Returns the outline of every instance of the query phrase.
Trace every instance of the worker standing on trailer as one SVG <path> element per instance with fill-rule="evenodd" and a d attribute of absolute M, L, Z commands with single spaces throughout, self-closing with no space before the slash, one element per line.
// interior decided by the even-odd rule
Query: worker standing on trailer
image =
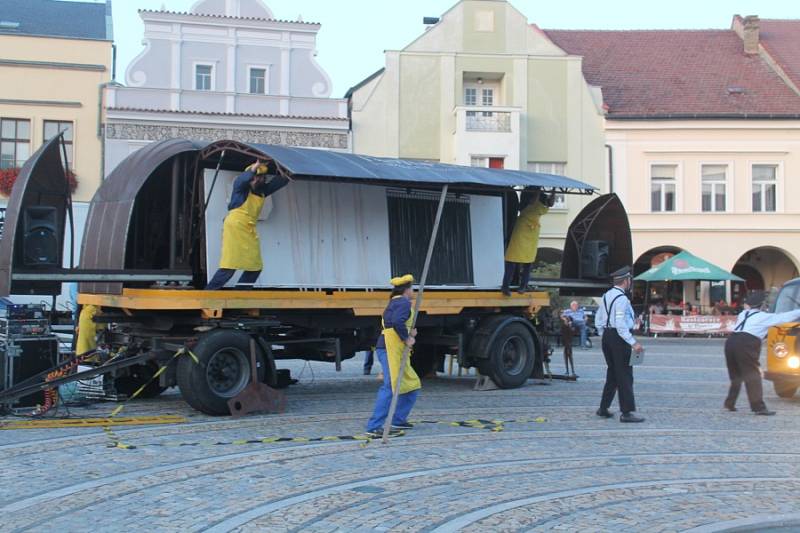
<path fill-rule="evenodd" d="M 610 418 L 614 415 L 608 410 L 615 396 L 619 391 L 620 421 L 631 423 L 643 422 L 644 418 L 635 415 L 635 403 L 633 385 L 633 368 L 631 364 L 631 352 L 643 353 L 643 346 L 636 341 L 632 333 L 634 325 L 634 313 L 628 295 L 632 282 L 632 275 L 630 267 L 624 267 L 611 274 L 614 286 L 603 295 L 595 320 L 595 324 L 602 339 L 602 349 L 607 365 L 607 372 L 600 407 L 596 413 L 599 417 Z"/>
<path fill-rule="evenodd" d="M 259 241 L 256 225 L 266 197 L 276 192 L 289 183 L 289 177 L 277 176 L 266 182 L 268 167 L 263 161 L 258 161 L 247 167 L 235 180 L 226 218 L 223 225 L 222 250 L 219 268 L 206 287 L 207 291 L 221 289 L 233 276 L 237 270 L 244 270 L 237 284 L 251 288 L 259 276 L 263 267 Z"/>
<path fill-rule="evenodd" d="M 415 342 L 416 330 L 408 331 L 413 319 L 412 301 L 414 277 L 409 274 L 404 276 L 393 278 L 390 283 L 393 287 L 390 301 L 383 314 L 382 323 L 383 329 L 378 339 L 375 352 L 383 370 L 383 380 L 377 396 L 373 414 L 367 424 L 367 436 L 378 438 L 382 435 L 384 423 L 389 412 L 405 347 L 409 346 L 409 353 Z M 410 429 L 412 425 L 408 423 L 407 418 L 417 399 L 421 383 L 411 364 L 407 364 L 401 381 L 397 404 L 392 423 L 392 430 Z"/>
<path fill-rule="evenodd" d="M 505 255 L 505 269 L 502 287 L 503 295 L 511 296 L 510 287 L 513 280 L 519 277 L 519 284 L 518 293 L 524 293 L 527 289 L 532 265 L 536 258 L 540 231 L 540 218 L 547 213 L 554 202 L 554 196 L 542 193 L 537 189 L 531 193 L 523 191 L 521 205 L 524 205 L 514 226 Z"/>

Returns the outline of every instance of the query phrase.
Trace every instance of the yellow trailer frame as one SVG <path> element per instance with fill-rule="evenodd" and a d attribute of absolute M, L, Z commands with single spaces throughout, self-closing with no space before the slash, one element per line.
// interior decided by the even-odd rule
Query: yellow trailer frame
<path fill-rule="evenodd" d="M 125 311 L 176 311 L 199 310 L 204 318 L 222 318 L 228 311 L 256 313 L 263 310 L 349 310 L 356 316 L 381 316 L 389 296 L 389 291 L 349 290 L 223 290 L 217 291 L 172 289 L 125 289 L 120 295 L 104 294 L 80 294 L 77 299 L 80 304 L 119 309 Z M 457 291 L 428 289 L 421 311 L 429 315 L 458 315 L 465 309 L 473 308 L 501 310 L 527 308 L 533 315 L 539 308 L 549 305 L 549 296 L 547 292 L 532 292 L 505 296 L 498 291 Z"/>

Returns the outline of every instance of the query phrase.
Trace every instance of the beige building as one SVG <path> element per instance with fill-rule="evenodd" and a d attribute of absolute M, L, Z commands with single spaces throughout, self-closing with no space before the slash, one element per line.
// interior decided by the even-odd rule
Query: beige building
<path fill-rule="evenodd" d="M 800 60 L 789 52 L 800 44 L 800 21 L 778 21 L 736 17 L 731 29 L 688 31 L 547 31 L 547 35 L 562 48 L 584 58 L 584 73 L 590 82 L 601 87 L 608 111 L 605 126 L 610 163 L 606 186 L 621 196 L 630 215 L 637 274 L 647 269 L 660 253 L 687 250 L 747 279 L 747 289 L 769 289 L 797 276 L 800 263 L 800 146 Z M 741 296 L 745 287 L 716 287 L 711 295 L 708 284 L 688 284 L 670 297 L 702 304 Z"/>
<path fill-rule="evenodd" d="M 71 168 L 77 176 L 78 186 L 74 196 L 75 202 L 88 202 L 100 184 L 102 169 L 101 97 L 103 84 L 112 78 L 112 29 L 110 3 L 69 2 L 54 0 L 0 0 L 0 77 L 4 82 L 0 91 L 0 168 L 19 168 L 47 139 L 64 130 Z"/>
<path fill-rule="evenodd" d="M 569 176 L 600 187 L 605 185 L 605 157 L 601 93 L 584 80 L 581 57 L 563 52 L 506 0 L 461 0 L 404 49 L 386 51 L 385 67 L 348 91 L 354 153 L 545 172 Z M 541 246 L 559 255 L 569 223 L 589 197 L 562 197 L 542 222 Z"/>

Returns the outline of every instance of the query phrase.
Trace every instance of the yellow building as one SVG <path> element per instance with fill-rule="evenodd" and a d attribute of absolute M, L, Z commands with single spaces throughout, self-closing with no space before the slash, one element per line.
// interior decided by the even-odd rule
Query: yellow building
<path fill-rule="evenodd" d="M 102 86 L 112 78 L 112 36 L 111 3 L 72 2 L 53 0 L 0 0 L 0 77 L 3 81 L 0 91 L 0 169 L 20 167 L 45 140 L 64 130 L 70 165 L 79 182 L 74 196 L 75 202 L 88 202 L 100 184 L 102 173 Z"/>
<path fill-rule="evenodd" d="M 385 67 L 348 91 L 354 153 L 543 172 L 573 177 L 601 188 L 605 181 L 605 156 L 601 92 L 584 81 L 581 57 L 569 54 L 553 44 L 541 30 L 529 24 L 525 16 L 505 0 L 462 0 L 428 26 L 422 34 L 403 49 L 386 51 Z M 559 260 L 569 223 L 590 197 L 560 197 L 548 215 L 543 217 L 540 250 L 547 249 L 549 258 Z"/>
<path fill-rule="evenodd" d="M 797 276 L 800 265 L 800 115 L 800 57 L 793 53 L 800 41 L 800 20 L 761 20 L 736 16 L 730 29 L 711 30 L 617 31 L 546 30 L 547 35 L 563 49 L 583 58 L 584 72 L 590 83 L 601 87 L 607 111 L 605 128 L 610 162 L 607 187 L 620 196 L 629 212 L 637 275 L 668 254 L 686 250 L 741 276 L 748 284 L 731 287 L 685 284 L 657 297 L 705 305 L 721 300 L 741 299 L 745 290 L 767 290 Z"/>

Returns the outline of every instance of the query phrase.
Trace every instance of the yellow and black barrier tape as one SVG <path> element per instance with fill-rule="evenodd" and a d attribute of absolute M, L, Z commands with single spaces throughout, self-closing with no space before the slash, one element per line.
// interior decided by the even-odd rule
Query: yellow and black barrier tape
<path fill-rule="evenodd" d="M 367 434 L 358 434 L 354 435 L 347 435 L 312 437 L 275 436 L 247 439 L 238 439 L 223 441 L 162 442 L 140 444 L 139 447 L 209 447 L 255 445 L 289 443 L 301 444 L 321 442 L 332 442 L 359 441 L 363 447 L 367 445 L 373 440 L 380 440 L 381 437 L 374 437 Z M 433 424 L 474 429 L 481 429 L 496 433 L 504 430 L 506 424 L 516 423 L 521 424 L 545 423 L 549 420 L 544 417 L 535 417 L 537 418 L 500 420 L 496 419 L 477 419 L 453 421 L 439 420 L 415 420 L 411 422 L 416 425 Z M 389 437 L 401 437 L 406 435 L 407 431 L 393 431 Z M 132 449 L 138 446 L 127 445 L 123 449 Z"/>
<path fill-rule="evenodd" d="M 169 361 L 162 366 L 141 386 L 128 398 L 121 404 L 112 410 L 107 420 L 112 420 L 123 410 L 127 403 L 140 395 L 149 385 L 160 377 L 166 370 L 170 363 L 182 355 L 187 355 L 192 358 L 195 364 L 199 364 L 198 358 L 188 348 L 184 346 L 177 351 Z M 130 444 L 123 443 L 110 427 L 113 424 L 107 424 L 103 426 L 103 430 L 108 438 L 109 442 L 108 447 L 124 449 L 133 449 L 137 447 Z"/>

